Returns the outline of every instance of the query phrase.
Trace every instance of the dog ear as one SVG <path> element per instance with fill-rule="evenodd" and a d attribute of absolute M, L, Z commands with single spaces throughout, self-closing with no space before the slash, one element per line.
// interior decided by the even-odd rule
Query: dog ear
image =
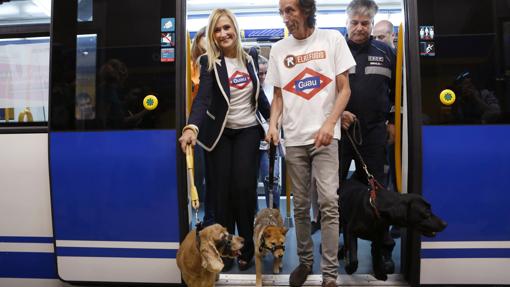
<path fill-rule="evenodd" d="M 265 229 L 264 227 L 263 236 L 265 239 L 266 239 L 270 237 L 271 237 L 271 233 L 268 229 L 267 226 Z"/>
<path fill-rule="evenodd" d="M 284 227 L 281 227 L 282 234 L 285 235 L 286 235 L 287 231 L 288 233 L 288 228 Z"/>
<path fill-rule="evenodd" d="M 202 258 L 202 267 L 213 273 L 219 273 L 223 269 L 224 265 L 219 253 L 214 244 L 211 240 L 202 241 L 200 248 L 200 254 Z"/>
<path fill-rule="evenodd" d="M 217 233 L 221 233 L 222 227 L 216 224 L 199 232 L 200 240 L 200 253 L 202 260 L 202 267 L 213 273 L 217 273 L 222 270 L 224 265 L 219 252 L 216 248 L 214 240 L 215 234 L 217 238 Z"/>

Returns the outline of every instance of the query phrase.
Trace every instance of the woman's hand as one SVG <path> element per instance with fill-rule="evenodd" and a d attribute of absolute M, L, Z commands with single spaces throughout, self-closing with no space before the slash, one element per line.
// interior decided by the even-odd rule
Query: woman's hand
<path fill-rule="evenodd" d="M 190 144 L 193 146 L 197 145 L 196 144 L 197 136 L 195 132 L 191 129 L 185 129 L 180 138 L 179 139 L 179 140 L 183 153 L 186 153 L 186 146 Z"/>

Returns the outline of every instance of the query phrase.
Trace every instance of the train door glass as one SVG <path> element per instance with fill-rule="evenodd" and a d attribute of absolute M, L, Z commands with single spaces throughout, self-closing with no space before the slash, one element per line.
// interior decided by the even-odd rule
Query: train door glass
<path fill-rule="evenodd" d="M 422 137 L 422 183 L 423 193 L 431 202 L 434 210 L 448 222 L 448 227 L 434 239 L 423 239 L 421 254 L 421 284 L 509 284 L 509 277 L 501 270 L 509 270 L 508 259 L 508 254 L 494 252 L 496 242 L 510 240 L 510 213 L 506 207 L 508 200 L 507 188 L 510 183 L 510 155 L 508 151 L 510 140 L 510 7 L 509 1 L 497 0 L 486 1 L 476 0 L 440 0 L 426 1 L 422 0 L 418 2 L 418 30 L 421 73 Z M 462 263 L 462 270 L 455 268 Z M 481 272 L 485 279 L 480 281 Z M 476 217 L 472 212 L 476 209 Z"/>
<path fill-rule="evenodd" d="M 180 114 L 177 108 L 179 97 L 185 98 L 180 82 L 184 77 L 178 56 L 185 41 L 177 42 L 177 34 L 185 27 L 180 25 L 179 1 L 153 0 L 149 1 L 133 0 L 58 0 L 53 2 L 51 50 L 49 144 L 53 224 L 59 277 L 67 282 L 181 283 L 181 277 L 176 265 L 175 258 L 180 239 L 179 193 L 177 179 L 176 127 Z"/>

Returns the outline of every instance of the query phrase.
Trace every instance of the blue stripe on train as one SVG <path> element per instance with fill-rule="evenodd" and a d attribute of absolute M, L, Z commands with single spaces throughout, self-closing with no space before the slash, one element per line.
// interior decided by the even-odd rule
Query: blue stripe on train
<path fill-rule="evenodd" d="M 112 257 L 135 258 L 176 258 L 177 250 L 163 249 L 145 249 L 123 248 L 90 248 L 68 247 L 57 247 L 57 256 L 67 256 L 90 257 Z"/>
<path fill-rule="evenodd" d="M 54 132 L 49 135 L 52 206 L 54 221 L 55 240 L 92 240 L 115 241 L 179 242 L 179 231 L 176 162 L 176 130 L 148 130 L 143 131 L 73 132 Z"/>
<path fill-rule="evenodd" d="M 510 125 L 489 126 L 484 124 L 476 126 L 423 126 L 423 195 L 431 202 L 433 211 L 448 222 L 448 227 L 433 239 L 423 238 L 424 241 L 510 241 L 510 210 L 507 205 L 510 200 Z"/>
<path fill-rule="evenodd" d="M 421 258 L 510 258 L 510 249 L 421 249 Z"/>
<path fill-rule="evenodd" d="M 54 253 L 43 253 L 21 252 L 1 252 L 0 257 L 0 278 L 29 278 L 52 279 L 57 278 L 56 263 Z"/>
<path fill-rule="evenodd" d="M 53 237 L 30 237 L 10 236 L 0 236 L 0 242 L 13 243 L 52 243 L 54 242 Z"/>

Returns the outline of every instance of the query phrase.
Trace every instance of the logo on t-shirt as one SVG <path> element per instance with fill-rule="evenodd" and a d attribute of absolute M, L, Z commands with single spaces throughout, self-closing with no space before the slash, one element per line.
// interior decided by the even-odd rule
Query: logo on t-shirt
<path fill-rule="evenodd" d="M 229 84 L 231 88 L 242 89 L 246 87 L 251 81 L 250 75 L 243 72 L 237 71 L 229 78 Z"/>
<path fill-rule="evenodd" d="M 332 81 L 331 79 L 309 68 L 306 68 L 288 83 L 283 89 L 287 91 L 295 94 L 309 100 L 312 98 Z"/>
<path fill-rule="evenodd" d="M 323 59 L 327 58 L 326 57 L 326 52 L 324 51 L 314 51 L 309 53 L 301 55 L 293 56 L 295 55 L 289 55 L 284 58 L 284 65 L 288 68 L 293 68 L 295 65 L 305 63 L 312 60 Z"/>

